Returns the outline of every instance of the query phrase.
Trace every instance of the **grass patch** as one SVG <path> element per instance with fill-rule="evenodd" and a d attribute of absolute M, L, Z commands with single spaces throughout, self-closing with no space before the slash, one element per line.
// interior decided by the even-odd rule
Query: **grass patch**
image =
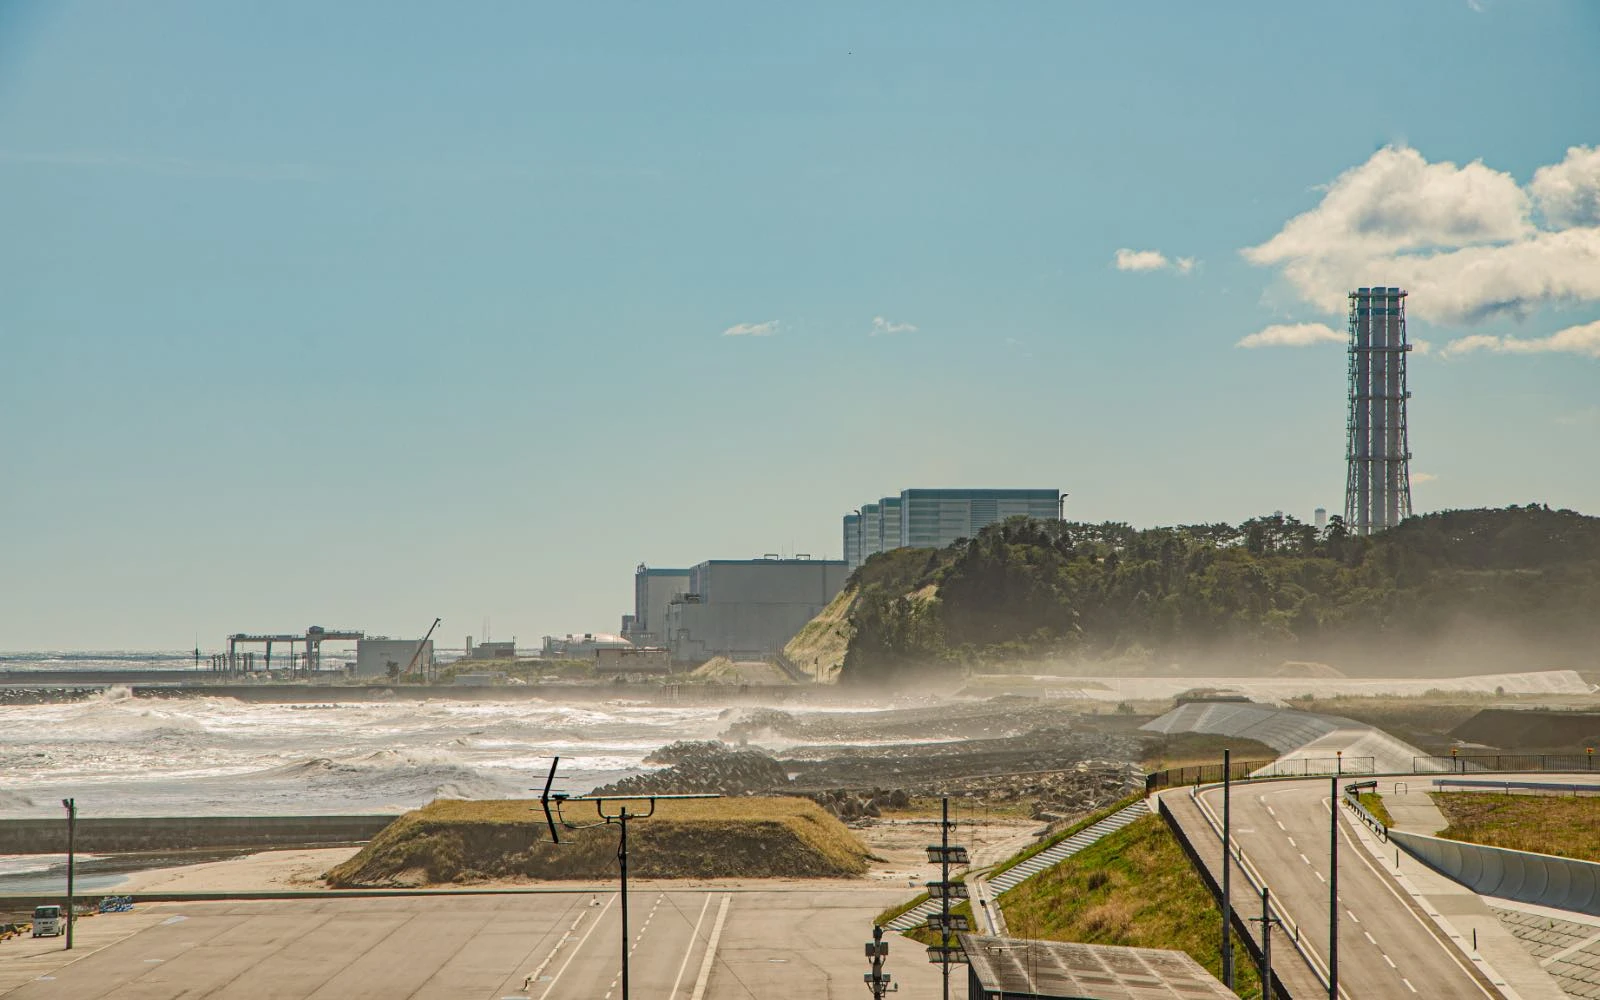
<path fill-rule="evenodd" d="M 1436 835 L 1448 839 L 1589 861 L 1600 861 L 1600 798 L 1512 795 L 1485 793 L 1430 793 L 1450 824 Z"/>
<path fill-rule="evenodd" d="M 468 801 L 441 800 L 397 818 L 354 857 L 327 872 L 326 881 L 336 888 L 475 882 L 490 878 L 599 879 L 615 875 L 618 829 L 614 826 L 562 832 L 563 845 L 551 845 L 537 804 L 527 800 Z M 867 869 L 868 850 L 843 824 L 809 800 L 789 797 L 756 797 L 709 800 L 663 801 L 652 818 L 630 825 L 630 874 L 643 878 L 783 877 L 832 877 L 860 875 Z M 573 802 L 566 815 L 576 822 L 593 822 L 594 805 Z"/>
<path fill-rule="evenodd" d="M 1048 848 L 1068 838 L 1144 797 L 1143 791 L 1130 795 L 1088 815 L 1061 830 L 1038 841 L 995 866 L 985 876 L 991 879 L 1022 863 Z"/>
<path fill-rule="evenodd" d="M 1026 938 L 1182 950 L 1220 979 L 1217 933 L 1220 914 L 1212 896 L 1163 820 L 1155 815 L 1142 818 L 1003 895 L 1002 904 L 1011 934 Z M 1260 998 L 1259 979 L 1242 941 L 1235 937 L 1235 987 L 1239 998 Z"/>
<path fill-rule="evenodd" d="M 1358 796 L 1359 801 L 1362 806 L 1386 827 L 1393 827 L 1393 820 L 1383 803 L 1382 797 L 1375 792 L 1361 792 Z"/>
<path fill-rule="evenodd" d="M 873 923 L 877 926 L 887 926 L 890 922 L 904 913 L 920 905 L 930 898 L 927 892 L 923 891 L 904 903 L 896 904 L 880 912 L 874 919 Z"/>

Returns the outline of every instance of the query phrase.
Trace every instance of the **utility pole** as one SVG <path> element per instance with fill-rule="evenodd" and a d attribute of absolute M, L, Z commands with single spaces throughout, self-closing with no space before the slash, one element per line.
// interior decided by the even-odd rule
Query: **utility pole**
<path fill-rule="evenodd" d="M 61 801 L 68 814 L 68 830 L 67 898 L 66 936 L 65 949 L 70 951 L 73 947 L 75 912 L 75 887 L 74 883 L 75 867 L 75 830 L 76 810 L 74 798 L 66 798 Z"/>
<path fill-rule="evenodd" d="M 1332 793 L 1330 800 L 1330 858 L 1329 903 L 1330 934 L 1329 943 L 1329 1000 L 1338 1000 L 1338 893 L 1337 889 L 1339 796 L 1338 785 L 1339 778 L 1336 774 L 1330 778 Z"/>
<path fill-rule="evenodd" d="M 951 900 L 968 898 L 968 890 L 964 883 L 953 882 L 950 878 L 950 866 L 967 864 L 969 860 L 966 847 L 949 843 L 949 831 L 955 824 L 949 820 L 949 799 L 944 797 L 941 806 L 941 842 L 927 847 L 928 862 L 940 864 L 941 880 L 925 884 L 931 897 L 940 899 L 940 913 L 928 916 L 927 925 L 931 931 L 937 923 L 940 936 L 940 945 L 927 948 L 930 961 L 941 964 L 944 1000 L 949 1000 L 949 976 L 951 963 L 966 961 L 960 945 L 951 945 L 951 935 L 953 930 L 967 930 L 970 926 L 964 917 L 953 916 L 950 912 Z"/>
<path fill-rule="evenodd" d="M 1261 890 L 1262 914 L 1260 918 L 1251 918 L 1252 922 L 1260 921 L 1262 928 L 1262 956 L 1260 972 L 1263 1000 L 1272 1000 L 1273 993 L 1272 986 L 1271 933 L 1272 924 L 1281 924 L 1279 918 L 1271 916 L 1270 899 L 1270 889 L 1264 885 Z"/>
<path fill-rule="evenodd" d="M 871 964 L 871 971 L 863 976 L 874 1000 L 881 1000 L 889 992 L 898 990 L 898 984 L 891 985 L 892 976 L 882 970 L 889 947 L 888 942 L 883 941 L 883 928 L 876 924 L 873 929 L 873 940 L 865 945 L 866 955 Z"/>
<path fill-rule="evenodd" d="M 1226 747 L 1223 751 L 1223 787 L 1224 795 L 1222 840 L 1223 850 L 1221 924 L 1221 963 L 1223 983 L 1230 991 L 1234 989 L 1233 951 L 1231 937 L 1231 856 L 1230 847 L 1231 827 L 1230 823 L 1231 785 L 1231 749 Z"/>
<path fill-rule="evenodd" d="M 620 830 L 617 858 L 619 863 L 621 914 L 621 1000 L 629 1000 L 629 956 L 630 948 L 627 891 L 627 826 L 629 819 L 647 819 L 653 816 L 659 800 L 700 799 L 721 798 L 717 793 L 651 794 L 604 796 L 572 796 L 552 790 L 560 757 L 555 756 L 539 800 L 553 844 L 561 844 L 558 826 L 575 831 L 618 823 Z M 562 813 L 563 807 L 575 803 L 594 804 L 598 821 L 580 825 L 570 820 Z M 628 802 L 647 803 L 647 808 L 629 811 Z M 607 811 L 610 804 L 617 804 L 615 811 Z"/>

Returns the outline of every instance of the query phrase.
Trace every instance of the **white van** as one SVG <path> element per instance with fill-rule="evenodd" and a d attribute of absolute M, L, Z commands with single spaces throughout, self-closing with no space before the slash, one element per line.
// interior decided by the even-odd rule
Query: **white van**
<path fill-rule="evenodd" d="M 65 931 L 65 920 L 62 907 L 58 905 L 40 905 L 35 908 L 32 920 L 32 937 L 63 935 Z"/>

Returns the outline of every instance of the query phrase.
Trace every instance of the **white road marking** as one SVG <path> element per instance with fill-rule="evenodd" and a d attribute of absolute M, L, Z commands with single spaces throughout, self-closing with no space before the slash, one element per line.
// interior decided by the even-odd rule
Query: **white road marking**
<path fill-rule="evenodd" d="M 1293 837 L 1287 837 L 1289 843 L 1291 847 L 1297 848 L 1297 843 Z"/>
<path fill-rule="evenodd" d="M 1319 882 L 1325 883 L 1326 881 L 1324 877 L 1318 872 L 1314 871 L 1314 873 L 1317 878 Z"/>
<path fill-rule="evenodd" d="M 1311 863 L 1308 858 L 1303 852 L 1299 856 L 1303 862 L 1309 866 Z"/>
<path fill-rule="evenodd" d="M 1266 809 L 1269 814 L 1275 817 L 1276 815 L 1275 811 L 1270 805 L 1266 805 Z"/>
<path fill-rule="evenodd" d="M 1376 947 L 1377 942 L 1369 932 L 1363 932 L 1367 940 Z"/>
<path fill-rule="evenodd" d="M 1278 820 L 1275 820 L 1280 830 L 1285 831 L 1286 833 L 1286 828 L 1282 822 Z"/>
<path fill-rule="evenodd" d="M 1386 953 L 1382 953 L 1382 956 L 1387 963 L 1393 968 L 1398 968 L 1393 961 Z"/>
<path fill-rule="evenodd" d="M 1354 911 L 1347 910 L 1347 914 L 1352 922 L 1358 924 L 1361 922 L 1357 917 L 1353 912 Z"/>
<path fill-rule="evenodd" d="M 1410 983 L 1408 979 L 1402 978 L 1402 981 L 1410 991 L 1414 993 L 1418 992 L 1414 986 Z"/>
<path fill-rule="evenodd" d="M 714 963 L 716 948 L 722 932 L 732 897 L 730 893 L 724 893 L 718 911 L 692 995 L 690 1000 L 703 1000 Z"/>
<path fill-rule="evenodd" d="M 685 971 L 699 936 L 701 926 L 707 912 L 713 894 L 707 892 L 702 908 L 691 933 L 691 938 L 671 989 L 667 995 L 668 1000 L 675 1000 Z"/>
<path fill-rule="evenodd" d="M 616 894 L 612 894 L 596 919 L 574 948 L 572 953 L 548 984 L 543 996 L 549 997 L 560 978 L 571 965 L 586 942 L 603 920 L 604 915 L 618 898 Z"/>

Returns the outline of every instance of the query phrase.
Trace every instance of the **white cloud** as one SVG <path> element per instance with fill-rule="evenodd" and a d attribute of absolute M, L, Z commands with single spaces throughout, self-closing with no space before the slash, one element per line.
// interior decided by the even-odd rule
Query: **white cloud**
<path fill-rule="evenodd" d="M 1165 255 L 1158 251 L 1137 251 L 1127 248 L 1120 248 L 1115 253 L 1114 262 L 1116 269 L 1124 271 L 1142 271 L 1161 270 L 1171 265 Z"/>
<path fill-rule="evenodd" d="M 1376 284 L 1404 287 L 1409 291 L 1408 312 L 1419 318 L 1446 323 L 1474 322 L 1498 315 L 1525 316 L 1543 305 L 1600 300 L 1600 225 L 1581 225 L 1600 209 L 1593 151 L 1575 146 L 1560 165 L 1542 168 L 1526 191 L 1508 174 L 1475 162 L 1462 167 L 1447 162 L 1429 163 L 1415 149 L 1389 147 L 1336 178 L 1317 207 L 1290 220 L 1269 241 L 1241 252 L 1256 265 L 1277 268 L 1301 298 L 1334 315 L 1344 312 L 1350 289 Z M 1531 219 L 1536 200 L 1551 228 L 1536 228 Z"/>
<path fill-rule="evenodd" d="M 1409 480 L 1410 484 L 1414 486 L 1428 483 L 1436 481 L 1438 477 L 1434 474 L 1423 472 L 1415 472 L 1410 474 Z"/>
<path fill-rule="evenodd" d="M 1484 351 L 1496 353 L 1566 353 L 1600 359 L 1600 320 L 1592 323 L 1567 328 L 1549 336 L 1540 338 L 1522 338 L 1488 335 L 1472 335 L 1452 341 L 1443 352 L 1449 356 Z"/>
<path fill-rule="evenodd" d="M 1419 338 L 1410 338 L 1409 342 L 1413 349 L 1413 353 L 1418 356 L 1429 355 L 1432 353 L 1432 343 L 1426 340 Z"/>
<path fill-rule="evenodd" d="M 1245 348 L 1274 347 L 1299 347 L 1328 342 L 1346 343 L 1347 334 L 1320 323 L 1275 324 L 1243 338 L 1235 346 Z"/>
<path fill-rule="evenodd" d="M 1177 257 L 1174 262 L 1175 269 L 1181 274 L 1187 275 L 1191 273 L 1195 268 L 1197 264 L 1196 258 L 1190 257 Z"/>
<path fill-rule="evenodd" d="M 872 328 L 869 335 L 874 336 L 916 332 L 918 327 L 909 323 L 891 321 L 881 316 L 875 316 L 872 321 Z"/>
<path fill-rule="evenodd" d="M 778 319 L 756 323 L 740 323 L 730 327 L 723 331 L 723 336 L 771 336 L 777 333 L 780 325 Z"/>
<path fill-rule="evenodd" d="M 1576 226 L 1600 226 L 1600 147 L 1572 146 L 1561 163 L 1540 167 L 1535 173 L 1529 189 L 1548 223 L 1557 228 Z"/>

